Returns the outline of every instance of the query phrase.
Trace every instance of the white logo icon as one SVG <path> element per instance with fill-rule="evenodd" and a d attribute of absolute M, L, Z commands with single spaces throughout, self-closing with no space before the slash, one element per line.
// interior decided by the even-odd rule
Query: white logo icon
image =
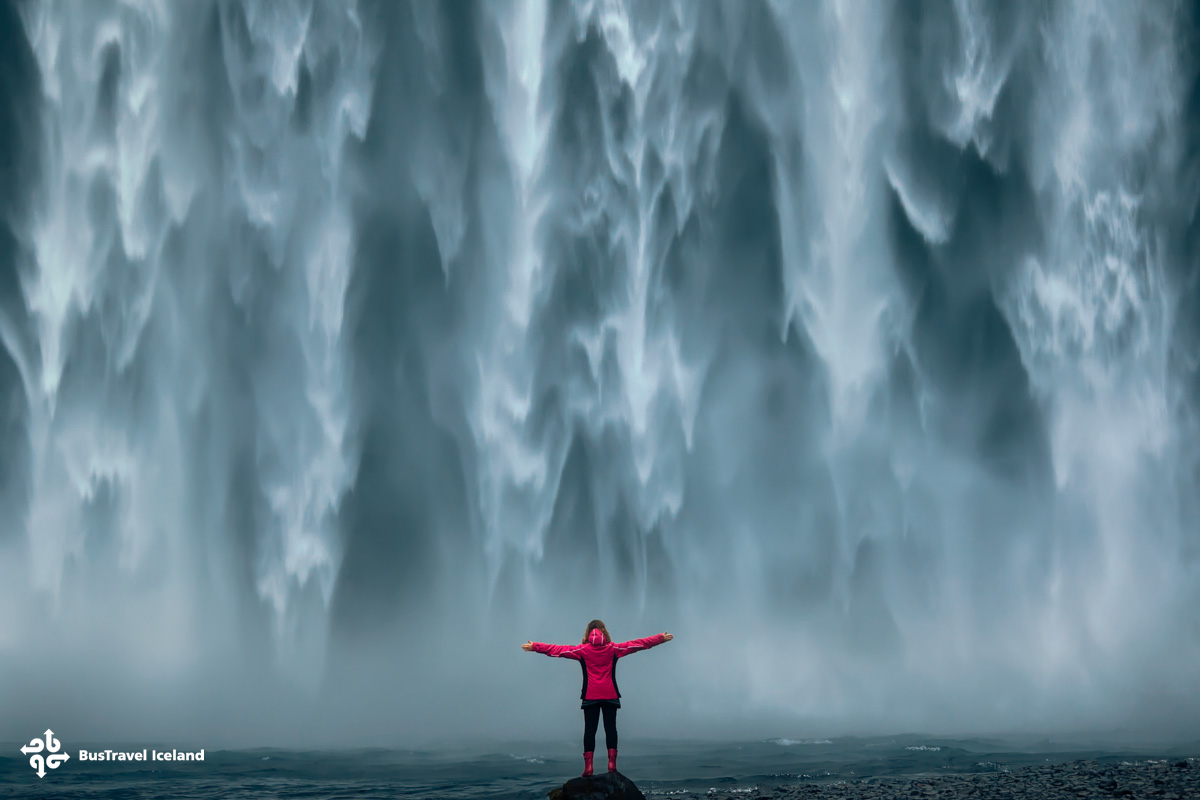
<path fill-rule="evenodd" d="M 37 772 L 39 778 L 45 777 L 46 769 L 55 769 L 70 758 L 69 754 L 65 752 L 59 753 L 61 746 L 61 741 L 55 738 L 51 730 L 47 729 L 44 734 L 45 738 L 33 738 L 29 744 L 22 747 L 21 752 L 27 755 L 33 754 L 30 760 L 30 764 Z M 45 750 L 46 756 L 42 755 Z"/>

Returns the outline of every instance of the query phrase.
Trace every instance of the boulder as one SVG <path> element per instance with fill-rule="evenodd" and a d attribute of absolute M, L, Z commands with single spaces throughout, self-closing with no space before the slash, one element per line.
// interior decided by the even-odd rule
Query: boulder
<path fill-rule="evenodd" d="M 606 773 L 585 777 L 577 777 L 567 781 L 562 787 L 550 790 L 548 794 L 549 800 L 645 800 L 644 796 L 633 782 L 618 772 Z"/>

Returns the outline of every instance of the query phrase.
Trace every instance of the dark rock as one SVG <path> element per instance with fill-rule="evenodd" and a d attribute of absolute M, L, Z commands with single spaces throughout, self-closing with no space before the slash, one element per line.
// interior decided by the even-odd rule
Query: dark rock
<path fill-rule="evenodd" d="M 560 788 L 553 789 L 548 792 L 548 800 L 645 800 L 644 796 L 634 783 L 618 772 L 602 773 L 587 777 L 579 777 L 569 780 Z"/>

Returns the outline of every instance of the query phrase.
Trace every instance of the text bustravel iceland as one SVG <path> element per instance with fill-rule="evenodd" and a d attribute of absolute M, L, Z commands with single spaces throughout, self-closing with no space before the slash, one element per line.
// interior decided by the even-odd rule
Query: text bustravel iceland
<path fill-rule="evenodd" d="M 144 749 L 131 751 L 106 749 L 89 751 L 84 749 L 79 750 L 79 761 L 167 762 L 172 761 L 205 761 L 205 753 L 203 749 L 195 751 Z M 55 770 L 72 758 L 65 750 L 62 741 L 48 728 L 42 736 L 33 738 L 28 744 L 20 748 L 21 753 L 30 758 L 30 766 L 36 771 L 38 778 L 44 778 L 50 770 Z"/>
<path fill-rule="evenodd" d="M 204 761 L 204 750 L 192 751 L 181 751 L 177 750 L 161 751 L 150 749 L 144 749 L 140 751 L 116 751 L 108 749 L 100 751 L 79 750 L 79 761 Z"/>

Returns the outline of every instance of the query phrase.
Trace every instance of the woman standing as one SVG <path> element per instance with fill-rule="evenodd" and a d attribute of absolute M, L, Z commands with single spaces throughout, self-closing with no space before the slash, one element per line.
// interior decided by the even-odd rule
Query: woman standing
<path fill-rule="evenodd" d="M 580 662 L 583 674 L 581 697 L 585 720 L 584 739 L 584 776 L 592 775 L 596 731 L 602 713 L 609 758 L 607 771 L 615 773 L 617 749 L 616 712 L 620 705 L 620 694 L 615 679 L 615 669 L 618 659 L 626 655 L 658 645 L 674 639 L 670 632 L 617 644 L 613 643 L 604 623 L 600 620 L 593 620 L 588 624 L 581 645 L 555 645 L 529 641 L 522 645 L 522 650 L 541 653 L 554 657 L 570 658 Z"/>

